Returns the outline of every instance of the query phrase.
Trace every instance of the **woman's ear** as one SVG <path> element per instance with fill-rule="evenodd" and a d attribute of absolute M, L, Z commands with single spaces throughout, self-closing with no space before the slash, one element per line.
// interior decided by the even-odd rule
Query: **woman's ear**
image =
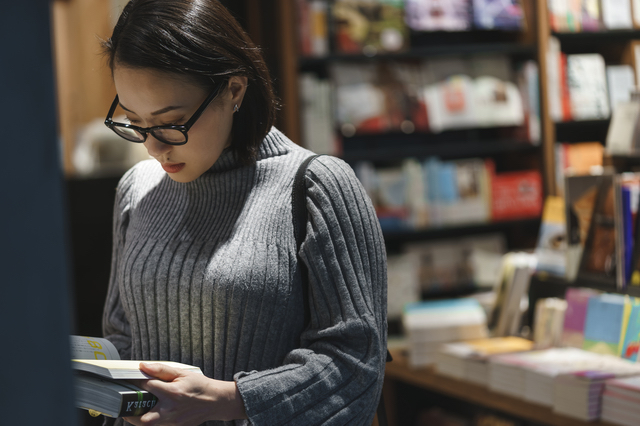
<path fill-rule="evenodd" d="M 242 101 L 246 92 L 248 81 L 247 77 L 241 76 L 234 76 L 229 79 L 228 84 L 229 92 L 231 96 L 231 102 L 232 106 L 237 105 L 238 109 L 241 107 Z"/>

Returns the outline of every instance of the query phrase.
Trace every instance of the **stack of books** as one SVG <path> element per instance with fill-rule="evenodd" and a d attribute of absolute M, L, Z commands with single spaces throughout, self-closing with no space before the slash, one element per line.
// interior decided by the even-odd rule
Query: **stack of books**
<path fill-rule="evenodd" d="M 151 377 L 142 372 L 139 367 L 141 360 L 121 360 L 118 351 L 111 342 L 103 338 L 71 335 L 70 340 L 70 346 L 72 357 L 71 363 L 74 371 L 75 407 L 89 411 L 92 416 L 123 417 L 140 416 L 153 408 L 158 400 L 156 396 L 149 392 L 132 384 L 129 380 L 136 379 L 150 379 Z M 147 361 L 162 363 L 170 367 L 200 374 L 202 374 L 200 367 L 170 361 Z"/>
<path fill-rule="evenodd" d="M 630 377 L 626 378 L 606 380 L 602 403 L 602 408 L 601 419 L 604 421 L 625 426 L 633 426 L 637 425 L 640 414 L 640 377 Z"/>
<path fill-rule="evenodd" d="M 587 360 L 599 359 L 599 355 L 576 348 L 551 348 L 527 352 L 498 355 L 491 358 L 489 365 L 489 380 L 488 387 L 496 391 L 551 406 L 551 401 L 544 399 L 544 391 L 547 397 L 553 393 L 553 379 L 556 371 L 562 371 L 563 366 L 583 364 Z"/>
<path fill-rule="evenodd" d="M 436 358 L 436 370 L 441 374 L 484 386 L 488 386 L 489 371 L 488 363 L 490 357 L 498 354 L 511 353 L 531 350 L 534 342 L 518 337 L 510 336 L 508 337 L 498 337 L 445 344 L 441 346 Z"/>
<path fill-rule="evenodd" d="M 614 356 L 602 355 L 603 365 L 597 368 L 560 375 L 556 379 L 554 383 L 554 400 L 553 411 L 586 421 L 590 421 L 600 418 L 603 398 L 603 391 L 607 380 L 617 378 L 633 376 L 640 376 L 640 365 Z"/>
<path fill-rule="evenodd" d="M 424 301 L 406 305 L 404 309 L 402 320 L 408 343 L 409 361 L 410 365 L 414 367 L 429 365 L 436 361 L 436 356 L 442 344 L 460 341 L 487 338 L 488 334 L 486 315 L 484 310 L 477 300 L 470 298 L 453 299 L 432 301 Z"/>

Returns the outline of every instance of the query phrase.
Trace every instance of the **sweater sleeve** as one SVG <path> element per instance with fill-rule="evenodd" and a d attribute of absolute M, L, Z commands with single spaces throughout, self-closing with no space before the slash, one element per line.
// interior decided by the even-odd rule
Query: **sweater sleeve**
<path fill-rule="evenodd" d="M 130 204 L 129 199 L 133 177 L 133 170 L 129 170 L 122 178 L 118 184 L 114 206 L 112 233 L 112 254 L 109 284 L 103 312 L 102 326 L 104 337 L 111 341 L 118 350 L 121 359 L 131 359 L 131 335 L 130 328 L 121 299 L 118 280 L 120 264 L 128 221 Z"/>
<path fill-rule="evenodd" d="M 307 235 L 299 253 L 309 270 L 309 304 L 311 313 L 310 324 L 302 335 L 302 347 L 289 353 L 281 367 L 266 371 L 237 374 L 235 378 L 249 418 L 254 425 L 368 425 L 372 423 L 382 387 L 386 354 L 387 325 L 386 320 L 386 255 L 383 237 L 372 204 L 351 168 L 341 160 L 323 155 L 311 163 L 306 176 L 308 214 Z"/>

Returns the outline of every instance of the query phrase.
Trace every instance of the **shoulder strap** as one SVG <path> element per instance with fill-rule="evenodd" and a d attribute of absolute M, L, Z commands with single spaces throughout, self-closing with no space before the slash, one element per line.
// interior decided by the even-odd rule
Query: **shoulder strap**
<path fill-rule="evenodd" d="M 311 155 L 304 160 L 300 165 L 296 173 L 294 180 L 292 198 L 292 205 L 294 228 L 294 233 L 296 241 L 296 252 L 299 252 L 300 247 L 306 236 L 307 209 L 306 208 L 306 187 L 304 177 L 309 163 L 320 155 Z M 305 281 L 305 277 L 303 277 L 303 281 Z"/>
<path fill-rule="evenodd" d="M 294 227 L 294 233 L 296 241 L 296 255 L 299 256 L 300 247 L 306 236 L 306 228 L 307 216 L 305 174 L 309 163 L 321 155 L 311 155 L 304 160 L 300 165 L 295 175 L 292 193 L 292 207 Z M 308 272 L 305 263 L 300 259 L 298 259 L 302 276 L 302 282 L 303 284 L 302 293 L 305 306 L 304 312 L 305 318 L 305 324 L 309 324 L 310 320 L 310 311 L 308 297 Z M 385 406 L 382 393 L 377 408 L 378 426 L 387 426 L 387 419 Z M 392 360 L 389 352 L 387 349 L 387 362 Z"/>
<path fill-rule="evenodd" d="M 296 255 L 299 256 L 300 247 L 306 236 L 307 209 L 306 206 L 306 193 L 305 174 L 309 163 L 320 155 L 311 155 L 304 160 L 300 165 L 296 173 L 294 180 L 292 198 L 292 208 L 294 227 L 294 233 L 296 241 Z M 308 284 L 307 279 L 308 273 L 306 265 L 301 259 L 297 259 L 300 268 L 303 286 L 302 287 L 302 295 L 304 303 L 304 325 L 310 324 L 310 308 L 308 302 Z"/>

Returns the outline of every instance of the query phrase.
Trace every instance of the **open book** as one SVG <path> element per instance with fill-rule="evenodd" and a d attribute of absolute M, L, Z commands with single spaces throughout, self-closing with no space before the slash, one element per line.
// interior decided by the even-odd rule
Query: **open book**
<path fill-rule="evenodd" d="M 77 336 L 71 335 L 70 344 L 72 359 L 72 367 L 75 371 L 75 384 L 76 406 L 89 411 L 92 416 L 103 415 L 111 417 L 139 416 L 145 413 L 155 406 L 157 399 L 154 395 L 126 381 L 132 379 L 150 379 L 138 368 L 141 361 L 121 360 L 117 350 L 113 344 L 104 338 Z M 203 374 L 198 367 L 170 361 L 150 361 L 166 364 L 176 368 L 181 368 Z"/>

